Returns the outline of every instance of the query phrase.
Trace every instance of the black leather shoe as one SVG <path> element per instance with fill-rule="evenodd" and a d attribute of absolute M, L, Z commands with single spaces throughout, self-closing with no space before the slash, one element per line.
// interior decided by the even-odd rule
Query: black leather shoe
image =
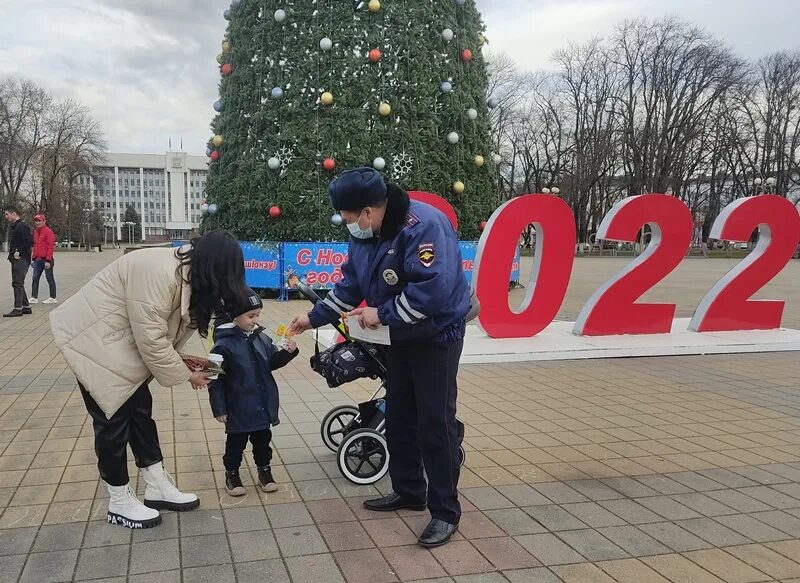
<path fill-rule="evenodd" d="M 25 315 L 31 315 L 32 313 L 32 309 L 29 307 L 23 307 L 22 310 L 22 314 Z"/>
<path fill-rule="evenodd" d="M 451 524 L 439 519 L 432 519 L 418 539 L 418 544 L 423 547 L 430 548 L 441 546 L 447 543 L 450 539 L 458 530 L 458 523 Z"/>
<path fill-rule="evenodd" d="M 3 314 L 3 317 L 8 318 L 16 317 L 20 317 L 23 315 L 23 311 L 20 309 L 15 309 L 7 313 Z"/>
<path fill-rule="evenodd" d="M 369 510 L 387 512 L 402 509 L 407 509 L 419 511 L 425 510 L 427 506 L 425 501 L 416 501 L 405 499 L 394 492 L 381 498 L 364 501 L 363 506 Z"/>

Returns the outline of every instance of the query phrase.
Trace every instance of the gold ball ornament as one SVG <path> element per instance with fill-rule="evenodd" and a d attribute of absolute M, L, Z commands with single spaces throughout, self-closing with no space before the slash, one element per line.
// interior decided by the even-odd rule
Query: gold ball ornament
<path fill-rule="evenodd" d="M 392 111 L 392 109 L 390 104 L 386 102 L 381 102 L 378 108 L 378 112 L 381 116 L 385 117 L 390 115 Z"/>
<path fill-rule="evenodd" d="M 217 55 L 216 60 L 220 65 L 224 64 L 225 60 L 225 57 L 223 53 L 221 53 Z"/>
<path fill-rule="evenodd" d="M 482 46 L 488 43 L 488 41 L 486 37 L 483 33 L 478 34 L 479 44 Z"/>
<path fill-rule="evenodd" d="M 483 166 L 485 162 L 484 157 L 480 155 L 476 155 L 474 159 L 474 163 L 476 167 L 481 167 Z"/>
<path fill-rule="evenodd" d="M 381 8 L 381 4 L 379 0 L 370 0 L 368 4 L 368 7 L 369 11 L 374 13 L 378 12 Z"/>
<path fill-rule="evenodd" d="M 334 95 L 330 92 L 327 91 L 321 94 L 321 102 L 322 104 L 327 106 L 333 104 L 334 100 Z"/>
<path fill-rule="evenodd" d="M 229 41 L 224 41 L 222 44 L 222 51 L 225 53 L 231 50 L 231 45 Z"/>
<path fill-rule="evenodd" d="M 224 141 L 224 139 L 222 135 L 215 135 L 213 138 L 212 142 L 214 146 L 219 147 L 223 145 Z"/>
<path fill-rule="evenodd" d="M 455 181 L 452 186 L 452 189 L 454 193 L 459 195 L 464 193 L 465 189 L 465 184 L 461 181 Z"/>

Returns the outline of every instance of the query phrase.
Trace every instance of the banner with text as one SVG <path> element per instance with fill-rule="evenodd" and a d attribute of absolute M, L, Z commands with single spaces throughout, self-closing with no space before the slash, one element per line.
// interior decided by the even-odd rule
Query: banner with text
<path fill-rule="evenodd" d="M 274 289 L 280 289 L 282 282 L 280 263 L 281 259 L 281 242 L 239 242 L 243 252 L 247 285 L 253 288 Z"/>

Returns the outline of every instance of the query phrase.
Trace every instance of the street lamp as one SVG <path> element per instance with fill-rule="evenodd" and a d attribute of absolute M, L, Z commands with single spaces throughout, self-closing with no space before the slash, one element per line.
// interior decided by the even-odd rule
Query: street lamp
<path fill-rule="evenodd" d="M 553 187 L 551 190 L 552 194 L 557 195 L 560 193 L 560 188 L 556 187 Z"/>
<path fill-rule="evenodd" d="M 542 189 L 542 193 L 546 194 L 550 194 L 551 193 L 551 189 L 547 187 L 545 187 Z"/>
<path fill-rule="evenodd" d="M 769 177 L 764 180 L 760 177 L 756 177 L 753 181 L 755 196 L 763 193 L 768 194 L 773 190 L 778 180 L 774 177 Z"/>
<path fill-rule="evenodd" d="M 776 186 L 777 179 L 774 177 L 768 177 L 766 181 L 767 188 L 766 189 L 766 193 L 771 193 L 774 189 L 775 184 Z"/>
<path fill-rule="evenodd" d="M 133 228 L 136 224 L 135 222 L 127 221 L 123 223 L 121 223 L 128 227 L 129 240 L 129 244 L 133 246 Z"/>

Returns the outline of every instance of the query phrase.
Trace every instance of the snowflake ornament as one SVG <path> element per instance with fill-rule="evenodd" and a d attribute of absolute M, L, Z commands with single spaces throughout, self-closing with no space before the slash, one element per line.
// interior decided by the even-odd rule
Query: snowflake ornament
<path fill-rule="evenodd" d="M 405 152 L 402 152 L 395 156 L 392 165 L 392 174 L 395 179 L 399 180 L 408 176 L 412 169 L 413 165 L 413 160 L 411 156 Z"/>
<path fill-rule="evenodd" d="M 293 161 L 294 157 L 292 149 L 286 146 L 282 146 L 276 154 L 276 156 L 280 162 L 281 170 L 285 172 L 289 164 Z"/>

